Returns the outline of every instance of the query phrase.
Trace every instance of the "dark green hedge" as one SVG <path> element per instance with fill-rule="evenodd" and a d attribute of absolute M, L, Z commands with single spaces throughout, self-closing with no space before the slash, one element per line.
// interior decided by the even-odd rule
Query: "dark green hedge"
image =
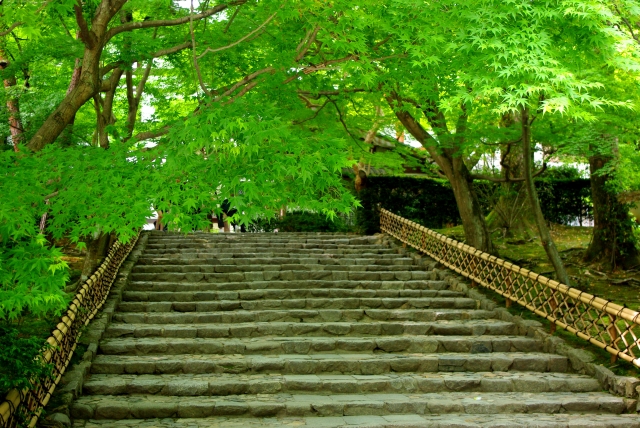
<path fill-rule="evenodd" d="M 545 179 L 538 181 L 536 185 L 538 192 L 541 205 L 546 219 L 551 222 L 561 224 L 583 225 L 588 221 L 593 219 L 593 209 L 591 198 L 590 179 L 557 179 L 553 180 Z"/>
<path fill-rule="evenodd" d="M 439 229 L 451 224 L 456 225 L 461 223 L 452 189 L 448 182 L 424 178 L 406 177 L 370 177 L 367 182 L 367 187 L 359 192 L 358 196 L 363 206 L 357 211 L 356 224 L 362 233 L 370 234 L 379 232 L 379 219 L 378 208 L 383 207 L 397 214 L 430 228 Z M 536 182 L 543 211 L 546 219 L 552 222 L 562 224 L 576 224 L 592 219 L 592 207 L 590 199 L 590 181 L 586 179 L 545 179 Z M 488 201 L 482 200 L 482 194 L 487 194 L 486 188 L 484 192 L 478 192 L 485 214 L 489 213 L 491 207 Z M 474 182 L 475 186 L 491 187 L 497 184 L 484 182 Z"/>
<path fill-rule="evenodd" d="M 456 203 L 449 182 L 429 179 L 409 177 L 369 177 L 367 181 L 367 187 L 359 192 L 358 196 L 363 206 L 357 211 L 356 222 L 361 231 L 366 234 L 371 234 L 379 232 L 379 217 L 378 208 L 382 207 L 408 219 L 430 228 L 440 228 L 448 224 L 458 224 L 460 220 Z"/>

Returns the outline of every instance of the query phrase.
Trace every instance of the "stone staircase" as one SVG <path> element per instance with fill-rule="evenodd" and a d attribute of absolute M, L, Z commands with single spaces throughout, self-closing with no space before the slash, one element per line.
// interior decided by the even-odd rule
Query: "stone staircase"
<path fill-rule="evenodd" d="M 479 310 L 477 301 L 451 289 L 434 262 L 393 248 L 376 237 L 333 234 L 197 234 L 186 236 L 153 232 L 131 275 L 131 281 L 103 339 L 81 396 L 71 407 L 75 427 L 197 427 L 296 426 L 325 427 L 350 426 L 385 427 L 640 427 L 640 420 L 635 413 L 635 402 L 604 392 L 596 379 L 571 372 L 566 357 L 545 353 L 541 341 L 518 335 L 515 324 L 496 319 L 494 311 Z"/>

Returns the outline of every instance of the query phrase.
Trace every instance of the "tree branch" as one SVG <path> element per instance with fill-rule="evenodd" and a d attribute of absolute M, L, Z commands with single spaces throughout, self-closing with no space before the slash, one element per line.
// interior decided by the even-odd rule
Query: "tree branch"
<path fill-rule="evenodd" d="M 213 48 L 208 48 L 201 54 L 196 59 L 200 59 L 209 52 L 213 53 L 231 48 L 237 45 L 246 40 L 266 26 L 277 14 L 277 11 L 264 22 L 257 28 L 240 39 L 228 45 L 212 49 Z"/>
<path fill-rule="evenodd" d="M 244 87 L 241 91 L 229 100 L 228 101 L 223 104 L 227 105 L 231 104 L 241 97 L 256 86 L 258 83 L 258 81 L 253 81 Z"/>
<path fill-rule="evenodd" d="M 308 121 L 312 120 L 317 117 L 317 116 L 320 112 L 330 101 L 328 98 L 320 107 L 315 110 L 315 113 L 310 117 L 303 120 L 296 121 L 292 121 L 294 125 L 298 125 Z"/>
<path fill-rule="evenodd" d="M 270 67 L 265 68 L 257 71 L 249 75 L 244 77 L 244 78 L 227 89 L 226 87 L 215 92 L 218 93 L 222 90 L 226 91 L 213 100 L 216 102 L 223 98 L 223 97 L 231 95 L 234 91 L 250 82 L 260 75 L 266 73 L 274 73 L 276 68 Z"/>
<path fill-rule="evenodd" d="M 2 32 L 0 32 L 0 37 L 3 37 L 9 34 L 16 28 L 22 25 L 24 25 L 24 22 L 16 22 L 9 26 L 8 29 Z"/>
<path fill-rule="evenodd" d="M 82 5 L 81 0 L 77 0 L 76 4 L 74 4 L 74 10 L 76 19 L 79 29 L 79 37 L 88 48 L 93 48 L 95 44 L 95 38 L 92 36 L 87 23 L 83 15 Z"/>
<path fill-rule="evenodd" d="M 298 46 L 296 50 L 299 54 L 295 57 L 295 61 L 298 62 L 304 57 L 308 50 L 316 39 L 318 33 L 320 29 L 320 27 L 316 25 L 316 27 L 308 32 L 302 42 Z"/>
<path fill-rule="evenodd" d="M 339 120 L 347 133 L 353 140 L 360 149 L 365 153 L 370 153 L 370 152 L 364 149 L 360 144 L 357 138 L 356 139 L 348 128 L 343 118 L 342 112 L 336 102 L 332 98 L 328 97 L 327 98 L 334 106 L 339 116 Z"/>
<path fill-rule="evenodd" d="M 225 27 L 223 31 L 223 33 L 225 33 L 226 34 L 229 29 L 231 25 L 234 21 L 239 12 L 242 5 L 238 6 L 234 12 L 234 13 Z"/>
<path fill-rule="evenodd" d="M 157 58 L 163 56 L 172 54 L 191 47 L 191 42 L 189 41 L 169 48 L 163 49 L 153 53 L 148 57 L 152 58 Z M 102 77 L 110 71 L 125 64 L 125 61 L 119 61 L 108 64 L 102 68 L 100 72 Z M 141 59 L 135 59 L 134 62 L 139 62 Z"/>
<path fill-rule="evenodd" d="M 204 83 L 201 72 L 198 62 L 198 58 L 196 54 L 196 49 L 195 34 L 193 24 L 193 0 L 191 0 L 190 5 L 189 28 L 191 39 L 192 58 L 193 60 L 194 66 L 200 87 L 207 96 L 211 96 L 211 92 L 207 89 Z"/>
<path fill-rule="evenodd" d="M 140 132 L 134 136 L 134 140 L 138 142 L 155 138 L 168 134 L 171 128 L 168 125 L 158 129 L 151 131 Z"/>
<path fill-rule="evenodd" d="M 136 98 L 136 103 L 139 103 L 141 98 L 144 87 L 145 86 L 150 74 L 151 69 L 153 65 L 153 59 L 150 59 L 144 71 L 140 81 L 136 89 L 135 100 Z"/>
<path fill-rule="evenodd" d="M 390 35 L 381 41 L 377 43 L 373 46 L 372 50 L 376 51 L 377 49 L 391 39 L 392 36 Z"/>
<path fill-rule="evenodd" d="M 306 96 L 311 99 L 318 99 L 324 96 L 334 96 L 339 95 L 342 93 L 351 93 L 364 92 L 368 92 L 368 90 L 359 88 L 355 88 L 351 89 L 346 89 L 330 91 L 318 91 L 314 92 L 310 91 L 298 91 L 298 93 Z"/>
<path fill-rule="evenodd" d="M 114 36 L 121 33 L 141 29 L 150 28 L 175 26 L 185 24 L 195 20 L 200 20 L 221 12 L 231 6 L 241 5 L 245 4 L 248 0 L 234 0 L 226 4 L 216 6 L 196 15 L 191 14 L 185 17 L 173 19 L 149 20 L 150 21 L 135 22 L 124 24 L 113 28 L 108 31 L 105 38 L 105 41 L 109 41 Z"/>

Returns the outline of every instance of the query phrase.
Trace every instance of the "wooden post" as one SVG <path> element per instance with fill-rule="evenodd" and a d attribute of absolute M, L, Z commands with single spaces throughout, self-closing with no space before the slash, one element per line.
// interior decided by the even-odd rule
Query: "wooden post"
<path fill-rule="evenodd" d="M 509 297 L 513 294 L 512 289 L 511 272 L 509 272 L 506 279 L 507 289 L 506 304 L 505 303 L 506 308 L 510 308 L 512 304 L 512 300 Z"/>
<path fill-rule="evenodd" d="M 477 261 L 475 257 L 476 256 L 474 256 L 470 264 L 471 265 L 471 269 L 470 274 L 471 275 L 475 276 L 476 272 L 475 271 L 477 267 Z M 472 279 L 470 284 L 471 288 L 476 288 L 478 284 L 477 284 L 475 280 Z"/>
<path fill-rule="evenodd" d="M 608 327 L 608 332 L 610 336 L 611 342 L 611 346 L 616 347 L 615 344 L 619 336 L 616 327 L 617 316 L 610 315 L 610 324 Z M 613 364 L 617 361 L 618 357 L 617 355 L 611 355 L 611 364 Z"/>
<path fill-rule="evenodd" d="M 557 318 L 556 315 L 556 311 L 558 307 L 558 304 L 555 295 L 555 291 L 552 295 L 550 302 L 550 305 L 552 309 L 552 314 L 553 318 Z M 551 321 L 550 330 L 550 334 L 554 334 L 556 331 L 556 327 L 557 327 L 554 321 Z"/>

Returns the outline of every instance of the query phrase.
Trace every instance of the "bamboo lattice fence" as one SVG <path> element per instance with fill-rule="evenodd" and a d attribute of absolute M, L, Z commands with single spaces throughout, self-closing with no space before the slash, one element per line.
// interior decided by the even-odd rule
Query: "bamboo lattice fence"
<path fill-rule="evenodd" d="M 72 357 L 80 336 L 82 327 L 88 324 L 94 317 L 106 300 L 117 275 L 119 268 L 134 246 L 138 238 L 134 237 L 129 243 L 124 244 L 119 241 L 112 245 L 107 256 L 92 276 L 82 285 L 54 330 L 45 343 L 49 344 L 40 357 L 47 363 L 53 365 L 53 377 L 40 379 L 34 382 L 35 388 L 20 391 L 15 389 L 9 392 L 4 400 L 0 405 L 0 426 L 7 428 L 17 427 L 20 423 L 30 426 L 34 426 L 42 410 L 48 402 L 55 388 L 65 371 Z"/>
<path fill-rule="evenodd" d="M 492 290 L 505 297 L 508 304 L 512 301 L 521 305 L 552 322 L 552 326 L 558 326 L 628 362 L 640 368 L 640 313 L 568 286 L 447 237 L 381 208 L 380 216 L 381 230 L 407 244 L 425 253 L 449 268 L 479 284 Z"/>

